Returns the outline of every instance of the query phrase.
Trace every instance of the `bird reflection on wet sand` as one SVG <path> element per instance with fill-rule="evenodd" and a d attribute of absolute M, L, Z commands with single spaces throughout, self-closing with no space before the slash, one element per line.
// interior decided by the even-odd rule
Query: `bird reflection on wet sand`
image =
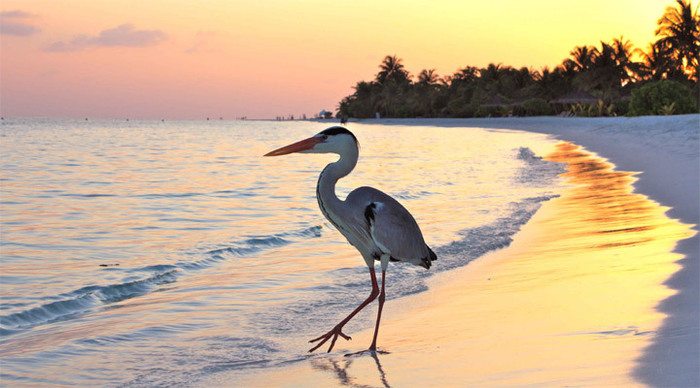
<path fill-rule="evenodd" d="M 372 358 L 376 366 L 381 383 L 384 388 L 390 388 L 391 386 L 388 381 L 386 373 L 380 362 L 378 354 L 382 354 L 386 352 L 379 351 L 377 352 L 364 351 L 359 353 L 348 354 L 343 357 L 326 357 L 312 360 L 311 363 L 312 368 L 323 372 L 329 372 L 335 376 L 338 380 L 339 384 L 346 386 L 357 387 L 373 387 L 373 385 L 362 384 L 357 382 L 357 378 L 352 375 L 349 367 L 362 356 L 368 356 Z"/>

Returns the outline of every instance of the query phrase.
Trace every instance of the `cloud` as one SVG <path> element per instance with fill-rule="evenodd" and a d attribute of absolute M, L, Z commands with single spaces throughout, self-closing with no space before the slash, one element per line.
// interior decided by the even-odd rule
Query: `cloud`
<path fill-rule="evenodd" d="M 20 10 L 13 10 L 11 11 L 4 11 L 0 12 L 0 34 L 4 35 L 23 36 L 30 36 L 40 31 L 40 29 L 26 21 L 25 19 L 30 19 L 35 17 L 36 15 Z"/>
<path fill-rule="evenodd" d="M 165 40 L 167 36 L 163 31 L 157 30 L 136 30 L 132 24 L 123 24 L 114 28 L 101 31 L 97 36 L 83 35 L 78 35 L 69 41 L 65 42 L 61 41 L 55 42 L 46 47 L 46 51 L 60 52 L 71 51 L 77 51 L 93 47 L 143 47 L 155 45 Z"/>
<path fill-rule="evenodd" d="M 10 11 L 4 11 L 0 12 L 0 17 L 5 18 L 28 18 L 35 17 L 36 15 L 25 11 L 19 10 L 14 10 Z"/>

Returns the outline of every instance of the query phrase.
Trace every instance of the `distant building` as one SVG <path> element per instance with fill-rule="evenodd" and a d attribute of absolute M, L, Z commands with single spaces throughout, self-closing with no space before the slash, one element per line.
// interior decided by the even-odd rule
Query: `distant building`
<path fill-rule="evenodd" d="M 319 112 L 319 118 L 326 119 L 330 119 L 333 117 L 333 113 L 324 109 Z"/>

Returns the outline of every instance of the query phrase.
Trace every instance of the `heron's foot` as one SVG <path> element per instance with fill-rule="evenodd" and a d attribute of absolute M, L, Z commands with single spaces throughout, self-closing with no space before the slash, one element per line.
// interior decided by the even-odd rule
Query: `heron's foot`
<path fill-rule="evenodd" d="M 329 348 L 327 352 L 330 352 L 333 348 L 335 344 L 337 339 L 339 336 L 347 340 L 351 340 L 351 337 L 347 335 L 342 332 L 342 326 L 337 326 L 325 334 L 318 337 L 309 341 L 311 343 L 321 341 L 308 351 L 312 352 L 320 347 L 330 339 L 332 338 Z"/>

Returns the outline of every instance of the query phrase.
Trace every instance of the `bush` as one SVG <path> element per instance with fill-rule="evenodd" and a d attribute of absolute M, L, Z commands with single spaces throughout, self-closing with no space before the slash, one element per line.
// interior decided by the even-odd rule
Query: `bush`
<path fill-rule="evenodd" d="M 550 104 L 545 100 L 541 98 L 533 98 L 523 102 L 522 106 L 527 116 L 537 116 L 552 115 L 553 110 Z"/>
<path fill-rule="evenodd" d="M 513 115 L 519 117 L 526 116 L 528 115 L 526 110 L 523 105 L 524 104 L 516 104 L 512 105 L 512 111 Z"/>
<path fill-rule="evenodd" d="M 571 106 L 569 112 L 572 116 L 583 117 L 592 117 L 615 116 L 617 115 L 617 108 L 614 103 L 606 104 L 603 100 L 599 99 L 595 104 L 586 104 L 578 103 Z"/>
<path fill-rule="evenodd" d="M 692 90 L 688 87 L 676 81 L 668 80 L 651 82 L 633 91 L 630 102 L 628 114 L 632 116 L 666 114 L 672 113 L 677 114 L 694 113 L 698 112 Z M 674 109 L 670 109 L 671 105 Z"/>
<path fill-rule="evenodd" d="M 504 116 L 505 110 L 502 106 L 492 106 L 494 105 L 487 106 L 481 105 L 476 109 L 474 113 L 474 117 L 477 117 L 481 118 L 486 117 L 499 117 Z"/>
<path fill-rule="evenodd" d="M 630 100 L 629 98 L 622 98 L 617 100 L 616 100 L 613 105 L 614 105 L 614 113 L 619 116 L 623 116 L 627 114 L 629 110 Z"/>
<path fill-rule="evenodd" d="M 450 102 L 443 112 L 451 117 L 468 118 L 474 116 L 474 107 L 468 102 L 466 98 L 461 97 L 450 101 Z"/>

